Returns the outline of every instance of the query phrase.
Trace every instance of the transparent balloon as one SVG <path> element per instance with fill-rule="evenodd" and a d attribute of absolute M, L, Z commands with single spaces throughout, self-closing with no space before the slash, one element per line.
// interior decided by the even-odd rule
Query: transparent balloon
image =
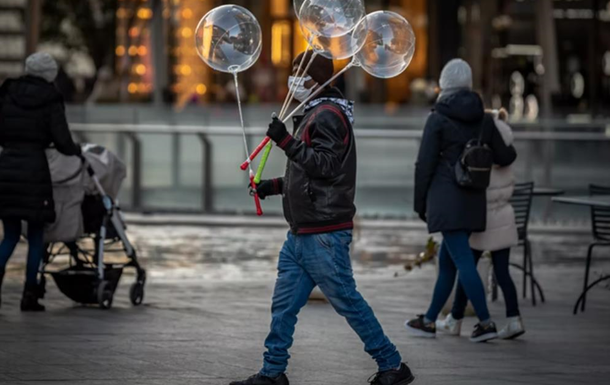
<path fill-rule="evenodd" d="M 305 0 L 293 0 L 293 5 L 294 11 L 298 19 L 300 19 L 300 12 L 304 3 L 305 3 Z"/>
<path fill-rule="evenodd" d="M 301 26 L 301 31 L 304 37 L 309 43 L 312 48 L 321 55 L 329 59 L 340 60 L 346 59 L 352 57 L 362 48 L 366 41 L 367 33 L 367 27 L 366 17 L 353 29 L 348 33 L 341 36 L 333 37 L 317 36 L 313 34 L 307 29 Z"/>
<path fill-rule="evenodd" d="M 258 59 L 262 50 L 262 33 L 260 25 L 254 15 L 245 8 L 235 5 L 225 5 L 213 9 L 204 16 L 199 23 L 195 32 L 195 41 L 198 54 L 204 62 L 214 69 L 222 72 L 235 73 L 244 71 L 251 67 Z"/>
<path fill-rule="evenodd" d="M 364 18 L 366 14 L 363 0 L 305 0 L 302 5 L 298 14 L 303 28 L 309 31 L 315 36 L 336 37 L 344 35 L 353 30 L 360 21 Z"/>
<path fill-rule="evenodd" d="M 366 41 L 361 50 L 357 53 L 356 58 L 359 65 L 367 72 L 373 76 L 380 78 L 391 78 L 399 75 L 408 67 L 412 60 L 415 52 L 416 38 L 413 29 L 407 20 L 399 14 L 388 11 L 377 11 L 366 16 L 366 24 L 367 34 Z"/>

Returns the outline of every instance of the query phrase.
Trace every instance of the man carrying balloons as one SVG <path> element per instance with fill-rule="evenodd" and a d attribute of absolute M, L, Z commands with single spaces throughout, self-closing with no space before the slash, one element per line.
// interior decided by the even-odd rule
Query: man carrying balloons
<path fill-rule="evenodd" d="M 288 385 L 289 381 L 285 374 L 299 310 L 306 304 L 313 289 L 318 285 L 336 311 L 344 317 L 363 342 L 365 350 L 377 362 L 379 370 L 370 383 L 378 385 L 405 385 L 413 382 L 414 377 L 397 350 L 385 334 L 372 309 L 357 290 L 353 275 L 349 253 L 355 212 L 356 150 L 353 128 L 353 103 L 345 99 L 336 88 L 327 87 L 305 105 L 304 115 L 293 119 L 295 129 L 292 136 L 281 121 L 275 117 L 266 133 L 285 154 L 288 160 L 284 177 L 260 182 L 254 192 L 262 199 L 275 195 L 282 195 L 284 214 L 291 228 L 279 256 L 278 274 L 273 297 L 271 330 L 265 342 L 264 364 L 260 372 L 246 380 L 231 383 L 231 385 Z M 311 64 L 303 76 L 289 78 L 289 88 L 294 89 L 295 98 L 302 102 L 333 76 L 333 61 L 319 55 L 311 58 L 313 52 L 307 51 L 294 60 L 296 73 L 304 54 L 309 56 L 304 59 Z"/>

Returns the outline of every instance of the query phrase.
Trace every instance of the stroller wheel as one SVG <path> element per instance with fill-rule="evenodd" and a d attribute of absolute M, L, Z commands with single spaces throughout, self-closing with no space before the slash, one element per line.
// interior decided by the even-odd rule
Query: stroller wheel
<path fill-rule="evenodd" d="M 138 306 L 142 304 L 144 297 L 144 284 L 140 282 L 136 282 L 131 285 L 129 294 L 131 302 L 134 306 Z"/>
<path fill-rule="evenodd" d="M 100 308 L 105 309 L 110 309 L 112 305 L 113 299 L 113 294 L 112 289 L 108 281 L 100 281 L 97 288 L 97 297 Z"/>

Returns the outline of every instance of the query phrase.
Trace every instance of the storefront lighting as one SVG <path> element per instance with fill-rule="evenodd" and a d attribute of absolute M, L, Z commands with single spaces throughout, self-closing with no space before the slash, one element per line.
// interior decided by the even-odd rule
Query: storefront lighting
<path fill-rule="evenodd" d="M 138 85 L 135 83 L 130 83 L 128 86 L 128 92 L 132 94 L 134 94 L 136 93 L 138 89 Z"/>
<path fill-rule="evenodd" d="M 142 64 L 139 64 L 135 66 L 135 71 L 138 75 L 142 76 L 146 74 L 147 70 L 146 66 Z"/>
<path fill-rule="evenodd" d="M 207 91 L 207 86 L 206 88 L 205 84 L 198 84 L 196 88 L 196 92 L 200 95 L 205 95 L 205 94 Z"/>
<path fill-rule="evenodd" d="M 121 45 L 118 45 L 115 50 L 115 54 L 118 56 L 124 56 L 125 54 L 125 47 Z"/>

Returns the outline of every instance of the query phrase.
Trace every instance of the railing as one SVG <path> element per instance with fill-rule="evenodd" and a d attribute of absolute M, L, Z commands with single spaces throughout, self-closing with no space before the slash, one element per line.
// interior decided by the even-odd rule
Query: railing
<path fill-rule="evenodd" d="M 135 124 L 91 124 L 73 123 L 71 128 L 81 141 L 101 141 L 124 158 L 130 158 L 128 165 L 130 173 L 126 191 L 122 198 L 124 206 L 133 211 L 193 211 L 209 213 L 224 212 L 252 212 L 251 203 L 246 194 L 246 174 L 237 169 L 244 157 L 240 139 L 242 130 L 236 127 L 214 126 Z M 537 184 L 562 188 L 575 192 L 582 192 L 590 181 L 610 185 L 610 134 L 597 125 L 578 125 L 578 131 L 532 131 L 533 126 L 515 126 L 515 137 L 520 159 L 515 167 L 519 180 L 535 180 Z M 413 167 L 421 133 L 421 125 L 418 130 L 355 129 L 359 150 L 359 207 L 364 214 L 376 216 L 410 216 L 413 178 Z M 172 181 L 154 182 L 159 186 L 144 188 L 144 182 L 152 182 L 157 179 L 156 171 L 145 173 L 147 167 L 164 155 L 165 137 L 171 142 L 170 168 L 162 167 Z M 266 129 L 261 126 L 247 128 L 249 143 L 254 144 L 264 136 Z M 193 158 L 194 146 L 192 139 L 196 138 L 201 155 L 198 166 L 191 161 L 181 166 L 181 157 Z M 281 173 L 283 158 L 277 154 L 267 176 L 276 176 L 272 172 Z M 278 200 L 263 202 L 270 213 L 280 213 Z M 143 142 L 159 136 L 164 138 L 148 145 L 149 156 L 145 160 Z M 538 214 L 539 219 L 549 219 L 549 205 Z M 190 172 L 186 177 L 188 187 L 181 186 L 181 175 L 186 171 Z M 199 187 L 195 184 L 193 168 L 198 168 Z M 114 144 L 108 144 L 108 135 L 116 137 Z M 215 158 L 214 153 L 222 155 L 222 162 Z M 125 148 L 124 142 L 131 143 L 130 149 Z M 192 198 L 197 195 L 199 203 L 195 203 Z M 578 219 L 585 219 L 585 215 L 578 215 Z M 178 191 L 185 194 L 172 195 Z M 215 197 L 223 201 L 216 202 Z"/>

